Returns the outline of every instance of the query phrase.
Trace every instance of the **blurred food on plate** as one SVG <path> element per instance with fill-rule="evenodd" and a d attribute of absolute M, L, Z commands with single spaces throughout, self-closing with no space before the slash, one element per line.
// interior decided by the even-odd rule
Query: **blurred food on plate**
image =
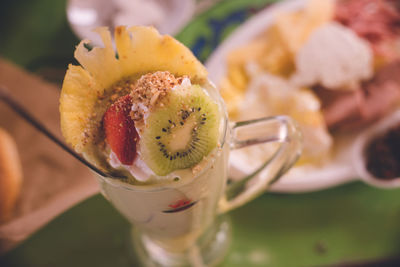
<path fill-rule="evenodd" d="M 400 41 L 399 37 L 400 31 L 400 2 L 396 0 L 338 0 L 335 12 L 335 20 L 352 29 L 355 33 L 369 42 L 375 54 L 375 58 L 377 66 L 384 64 L 387 62 L 400 57 Z"/>
<path fill-rule="evenodd" d="M 366 150 L 367 162 L 367 169 L 375 176 L 382 179 L 391 179 L 400 177 L 400 124 L 399 124 L 387 130 L 383 135 L 377 137 L 371 141 Z"/>
<path fill-rule="evenodd" d="M 40 132 L 29 124 L 4 101 L 0 101 L 0 125 L 8 134 L 0 130 L 0 217 L 8 217 L 4 220 L 0 219 L 0 256 L 43 226 L 56 216 L 68 208 L 98 191 L 98 186 L 90 171 L 82 164 L 74 158 L 70 156 L 61 148 Z M 3 92 L 10 95 L 6 98 L 11 99 L 23 106 L 28 113 L 39 121 L 50 131 L 60 138 L 61 134 L 59 127 L 59 115 L 57 111 L 59 103 L 59 87 L 40 78 L 28 72 L 5 60 L 0 58 L 0 79 Z"/>
<path fill-rule="evenodd" d="M 253 62 L 259 65 L 262 70 L 271 74 L 286 77 L 293 73 L 295 68 L 294 57 L 299 48 L 303 45 L 312 31 L 326 22 L 332 19 L 333 13 L 333 3 L 331 0 L 325 1 L 311 0 L 304 10 L 297 11 L 288 13 L 278 14 L 274 23 L 257 38 L 249 43 L 234 50 L 227 56 L 227 74 L 220 84 L 221 91 L 228 105 L 229 114 L 235 114 L 237 105 L 245 91 L 249 78 L 245 70 L 245 65 L 249 62 Z"/>
<path fill-rule="evenodd" d="M 227 104 L 229 115 L 233 120 L 251 119 L 282 114 L 289 115 L 296 119 L 303 131 L 304 149 L 300 163 L 321 163 L 327 160 L 332 152 L 334 140 L 332 136 L 336 130 L 352 130 L 369 124 L 396 108 L 400 103 L 400 55 L 400 2 L 392 0 L 342 0 L 332 1 L 307 0 L 302 9 L 277 13 L 272 24 L 261 32 L 257 38 L 231 51 L 226 58 L 226 73 L 220 82 L 221 93 Z M 265 148 L 249 148 L 247 152 L 257 156 L 266 155 Z"/>
<path fill-rule="evenodd" d="M 372 63 L 373 57 L 371 49 L 367 42 L 358 37 L 353 31 L 335 22 L 328 22 L 317 29 L 311 34 L 306 42 L 299 50 L 295 58 L 295 72 L 290 78 L 293 83 L 304 86 L 311 86 L 315 84 L 319 84 L 333 90 L 352 90 L 356 88 L 360 81 L 370 78 L 373 74 Z"/>
<path fill-rule="evenodd" d="M 386 114 L 388 111 L 392 110 L 398 106 L 400 102 L 400 60 L 398 60 L 387 64 L 376 71 L 373 78 L 358 84 L 356 89 L 351 91 L 339 90 L 341 91 L 333 91 L 320 86 L 315 86 L 314 89 L 322 103 L 322 107 L 324 114 L 325 121 L 330 129 L 340 128 L 344 129 L 361 127 L 375 121 Z"/>
<path fill-rule="evenodd" d="M 332 140 L 326 129 L 322 114 L 320 110 L 320 102 L 312 91 L 308 88 L 298 88 L 283 78 L 260 71 L 253 70 L 247 72 L 251 74 L 249 85 L 243 100 L 239 103 L 236 119 L 241 120 L 246 120 L 264 117 L 267 115 L 274 115 L 283 114 L 291 116 L 298 122 L 304 136 L 303 145 L 303 149 L 301 161 L 306 162 L 318 162 L 324 160 L 327 156 L 332 143 Z M 243 160 L 249 165 L 254 167 L 259 166 L 268 159 L 274 148 L 268 144 L 260 146 L 253 146 L 242 149 L 247 155 Z M 271 150 L 269 154 L 265 152 Z"/>
<path fill-rule="evenodd" d="M 22 170 L 19 156 L 15 142 L 11 135 L 0 127 L 0 224 L 1 224 L 7 221 L 13 216 L 16 203 L 21 190 L 22 180 Z"/>

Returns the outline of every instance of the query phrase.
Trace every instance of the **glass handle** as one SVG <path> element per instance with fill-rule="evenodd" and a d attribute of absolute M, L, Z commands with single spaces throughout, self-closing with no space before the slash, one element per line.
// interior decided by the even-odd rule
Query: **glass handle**
<path fill-rule="evenodd" d="M 301 154 L 302 146 L 302 136 L 296 122 L 289 117 L 285 116 L 270 117 L 235 123 L 231 127 L 231 138 L 230 144 L 231 150 L 238 149 L 252 145 L 257 145 L 267 143 L 276 143 L 278 147 L 265 163 L 264 163 L 249 175 L 237 181 L 228 184 L 226 191 L 219 204 L 219 213 L 225 213 L 250 201 L 264 192 L 268 186 L 279 179 L 297 160 Z"/>

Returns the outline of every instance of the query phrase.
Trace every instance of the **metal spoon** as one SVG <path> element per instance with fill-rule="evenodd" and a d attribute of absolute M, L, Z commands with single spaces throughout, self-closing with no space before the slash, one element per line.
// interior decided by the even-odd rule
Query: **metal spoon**
<path fill-rule="evenodd" d="M 117 177 L 101 170 L 86 160 L 72 149 L 60 140 L 35 118 L 21 105 L 10 95 L 8 91 L 4 86 L 0 86 L 0 100 L 6 104 L 15 112 L 40 132 L 42 133 L 59 146 L 82 163 L 98 174 L 104 177 L 115 178 L 124 178 L 122 177 Z"/>

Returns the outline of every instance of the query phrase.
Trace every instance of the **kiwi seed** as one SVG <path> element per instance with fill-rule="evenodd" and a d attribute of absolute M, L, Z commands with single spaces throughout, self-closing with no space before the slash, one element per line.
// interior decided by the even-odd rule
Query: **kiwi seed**
<path fill-rule="evenodd" d="M 219 131 L 219 107 L 203 90 L 200 86 L 193 85 L 187 94 L 171 93 L 169 97 L 169 104 L 152 112 L 147 118 L 146 123 L 149 126 L 144 133 L 140 142 L 141 155 L 146 164 L 158 175 L 166 175 L 175 170 L 189 168 L 197 164 L 213 150 L 217 146 Z"/>

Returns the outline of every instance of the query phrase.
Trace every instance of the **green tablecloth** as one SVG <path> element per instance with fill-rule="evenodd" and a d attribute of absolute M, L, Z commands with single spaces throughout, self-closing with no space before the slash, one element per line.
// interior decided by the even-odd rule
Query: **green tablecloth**
<path fill-rule="evenodd" d="M 369 187 L 358 182 L 318 192 L 294 195 L 282 194 L 265 194 L 255 201 L 237 210 L 232 213 L 234 240 L 230 253 L 222 266 L 313 266 L 351 262 L 365 262 L 387 258 L 392 258 L 400 255 L 400 190 L 383 190 Z M 135 262 L 130 256 L 127 235 L 130 225 L 100 196 L 95 196 L 61 215 L 14 250 L 0 258 L 0 266 L 128 266 Z M 3 0 L 0 4 L 0 55 L 31 71 L 57 82 L 61 80 L 68 63 L 73 62 L 73 50 L 78 41 L 69 28 L 65 13 L 65 1 L 43 0 L 20 1 Z M 177 37 L 192 49 L 199 58 L 204 61 L 212 50 L 236 27 L 247 18 L 272 1 L 264 0 L 227 0 L 220 3 L 208 12 L 201 15 L 188 25 Z"/>
<path fill-rule="evenodd" d="M 265 194 L 253 202 L 232 212 L 233 232 L 234 241 L 229 254 L 222 266 L 316 266 L 357 261 L 367 261 L 395 257 L 400 251 L 400 190 L 384 191 L 368 187 L 360 183 L 355 183 L 328 190 L 300 195 Z M 18 247 L 0 259 L 0 266 L 98 266 L 113 266 L 117 267 L 136 266 L 131 254 L 128 240 L 129 224 L 102 196 L 95 196 L 61 215 Z"/>

